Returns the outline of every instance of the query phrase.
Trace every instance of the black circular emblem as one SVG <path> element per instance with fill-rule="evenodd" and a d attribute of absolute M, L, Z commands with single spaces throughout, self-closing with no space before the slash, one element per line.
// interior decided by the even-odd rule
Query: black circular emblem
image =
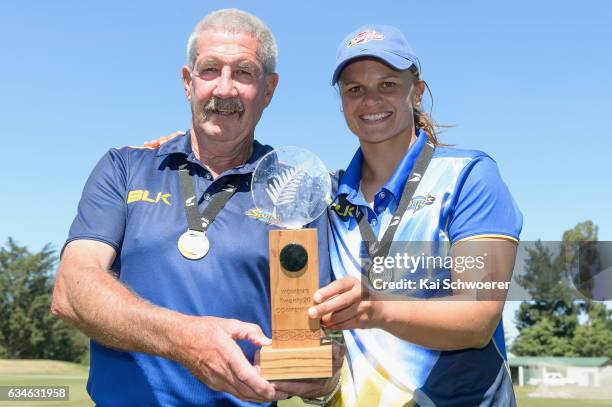
<path fill-rule="evenodd" d="M 292 243 L 287 245 L 281 250 L 280 255 L 280 262 L 282 267 L 286 270 L 292 272 L 297 272 L 304 268 L 308 260 L 308 256 L 307 252 L 304 247 L 298 244 Z"/>

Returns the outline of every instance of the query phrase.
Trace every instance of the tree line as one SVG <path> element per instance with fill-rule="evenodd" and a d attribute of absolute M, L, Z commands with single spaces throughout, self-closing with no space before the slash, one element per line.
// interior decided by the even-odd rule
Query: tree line
<path fill-rule="evenodd" d="M 571 278 L 571 270 L 575 269 L 578 256 L 576 243 L 597 241 L 597 226 L 590 221 L 586 221 L 563 233 L 560 253 L 554 253 L 541 242 L 537 242 L 528 252 L 523 274 L 514 278 L 531 296 L 534 300 L 522 302 L 516 314 L 516 321 L 519 334 L 511 346 L 512 353 L 519 356 L 606 356 L 612 358 L 612 311 L 607 309 L 604 303 L 584 299 L 577 301 L 565 281 Z M 0 351 L 0 358 L 23 359 L 51 359 L 87 363 L 89 356 L 89 342 L 86 336 L 50 313 L 51 298 L 57 255 L 48 243 L 40 252 L 33 253 L 10 238 L 0 249 Z"/>
<path fill-rule="evenodd" d="M 516 314 L 516 321 L 519 334 L 511 346 L 512 353 L 518 356 L 569 356 L 596 357 L 603 356 L 612 358 L 612 311 L 607 309 L 605 303 L 593 301 L 587 297 L 577 300 L 576 291 L 572 289 L 571 280 L 576 281 L 581 269 L 579 262 L 581 255 L 588 255 L 589 242 L 598 242 L 598 228 L 590 221 L 585 221 L 564 232 L 560 244 L 560 249 L 557 254 L 539 240 L 533 248 L 529 248 L 524 273 L 514 279 L 534 300 L 522 302 Z M 581 247 L 583 252 L 578 252 Z"/>
<path fill-rule="evenodd" d="M 21 359 L 51 359 L 75 362 L 88 362 L 89 339 L 79 331 L 51 314 L 50 310 L 52 290 L 57 259 L 55 252 L 48 243 L 39 253 L 32 253 L 25 247 L 19 245 L 10 237 L 7 242 L 0 250 L 0 331 L 0 358 Z"/>

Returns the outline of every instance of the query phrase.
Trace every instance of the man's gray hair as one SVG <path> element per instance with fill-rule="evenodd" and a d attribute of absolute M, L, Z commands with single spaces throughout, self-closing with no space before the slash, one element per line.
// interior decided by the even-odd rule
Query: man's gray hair
<path fill-rule="evenodd" d="M 193 68 L 197 57 L 197 44 L 201 33 L 208 30 L 233 33 L 241 33 L 248 34 L 258 41 L 259 45 L 257 54 L 263 66 L 266 73 L 271 73 L 275 72 L 276 61 L 277 57 L 277 46 L 273 35 L 269 28 L 257 17 L 247 12 L 233 8 L 218 10 L 209 14 L 199 21 L 190 35 L 187 46 L 187 62 L 188 66 Z"/>

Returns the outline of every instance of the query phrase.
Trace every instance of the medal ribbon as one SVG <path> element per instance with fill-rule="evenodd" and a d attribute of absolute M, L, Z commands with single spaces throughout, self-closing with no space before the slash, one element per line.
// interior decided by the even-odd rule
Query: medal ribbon
<path fill-rule="evenodd" d="M 392 219 L 381 240 L 378 240 L 368 222 L 367 213 L 359 209 L 356 216 L 362 240 L 365 244 L 370 260 L 372 260 L 376 257 L 387 257 L 395 234 L 419 184 L 434 154 L 435 147 L 427 141 L 423 147 L 412 169 L 404 186 L 399 204 L 393 215 Z M 368 278 L 370 271 L 368 269 Z"/>
<path fill-rule="evenodd" d="M 179 177 L 181 190 L 188 223 L 188 229 L 204 233 L 238 188 L 238 176 L 226 176 L 227 180 L 219 192 L 215 194 L 203 212 L 199 213 L 198 206 L 198 202 L 194 188 L 193 177 L 190 172 L 189 163 L 183 158 L 178 164 Z"/>

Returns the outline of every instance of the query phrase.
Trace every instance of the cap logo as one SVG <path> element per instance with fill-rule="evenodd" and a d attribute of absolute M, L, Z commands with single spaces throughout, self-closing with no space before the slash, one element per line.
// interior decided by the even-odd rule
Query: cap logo
<path fill-rule="evenodd" d="M 384 34 L 374 31 L 362 31 L 356 35 L 347 43 L 346 47 L 349 48 L 359 44 L 363 44 L 373 40 L 380 41 L 384 39 Z"/>

